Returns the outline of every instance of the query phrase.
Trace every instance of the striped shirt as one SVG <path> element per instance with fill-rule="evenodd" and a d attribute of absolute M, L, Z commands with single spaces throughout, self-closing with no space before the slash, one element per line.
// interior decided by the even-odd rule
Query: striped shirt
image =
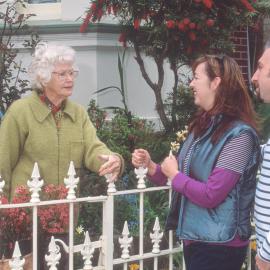
<path fill-rule="evenodd" d="M 253 141 L 251 136 L 247 133 L 243 133 L 238 136 L 234 138 L 227 143 L 222 150 L 217 162 L 216 167 L 219 168 L 227 169 L 237 173 L 242 174 L 253 153 L 252 154 L 252 149 Z"/>
<path fill-rule="evenodd" d="M 219 156 L 215 167 L 230 170 L 237 173 L 242 174 L 252 154 L 251 151 L 253 143 L 251 136 L 247 133 L 241 133 L 240 135 L 232 139 L 226 143 Z M 193 148 L 199 139 L 198 137 L 193 143 L 189 149 L 184 161 L 184 172 L 186 172 L 187 166 L 187 161 L 188 161 Z"/>
<path fill-rule="evenodd" d="M 254 219 L 255 219 L 256 231 L 257 251 L 261 259 L 265 260 L 270 262 L 270 138 L 266 145 L 262 149 L 262 153 L 263 159 L 261 167 L 259 179 L 257 184 L 255 200 Z"/>

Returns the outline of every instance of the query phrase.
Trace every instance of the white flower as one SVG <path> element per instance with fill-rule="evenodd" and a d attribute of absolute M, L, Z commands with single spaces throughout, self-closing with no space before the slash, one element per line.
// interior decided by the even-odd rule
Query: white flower
<path fill-rule="evenodd" d="M 171 142 L 171 151 L 174 152 L 178 152 L 178 150 L 180 146 L 180 144 L 175 141 L 173 142 Z"/>
<path fill-rule="evenodd" d="M 171 143 L 171 152 L 176 153 L 177 153 L 180 147 L 181 143 L 182 143 L 186 140 L 188 133 L 188 126 L 185 126 L 185 129 L 177 132 L 176 135 L 176 141 L 172 142 Z"/>
<path fill-rule="evenodd" d="M 82 225 L 80 225 L 76 228 L 76 232 L 79 234 L 82 234 L 84 231 L 84 229 Z"/>

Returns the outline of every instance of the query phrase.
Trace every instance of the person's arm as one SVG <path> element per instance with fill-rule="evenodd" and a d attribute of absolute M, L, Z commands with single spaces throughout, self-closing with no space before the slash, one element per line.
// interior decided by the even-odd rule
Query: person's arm
<path fill-rule="evenodd" d="M 5 189 L 4 187 L 5 192 L 10 199 L 11 193 L 10 195 L 11 189 L 11 182 L 10 184 L 12 172 L 17 163 L 24 144 L 27 132 L 23 130 L 25 125 L 21 125 L 17 121 L 16 116 L 12 113 L 11 108 L 5 114 L 2 120 L 0 128 L 0 174 L 3 180 L 5 180 Z"/>
<path fill-rule="evenodd" d="M 110 167 L 111 163 L 111 168 L 115 170 L 117 174 L 121 174 L 124 169 L 124 161 L 121 155 L 117 153 L 112 152 L 104 143 L 100 141 L 96 134 L 96 130 L 85 111 L 83 114 L 84 119 L 83 128 L 83 133 L 85 149 L 84 162 L 86 167 L 90 170 L 98 173 L 102 166 L 107 162 L 106 167 Z M 120 160 L 121 165 L 116 167 L 115 162 L 119 163 Z M 116 156 L 116 158 L 110 159 L 110 155 Z M 103 172 L 106 172 L 106 168 L 102 168 Z"/>
<path fill-rule="evenodd" d="M 161 166 L 158 164 L 156 164 L 155 173 L 152 175 L 148 175 L 148 179 L 153 183 L 160 186 L 165 185 L 166 185 L 166 184 L 168 180 L 167 176 L 163 174 L 163 172 L 161 170 Z"/>
<path fill-rule="evenodd" d="M 224 200 L 235 185 L 240 177 L 240 174 L 226 169 L 215 168 L 209 177 L 206 183 L 199 181 L 187 176 L 180 172 L 176 175 L 172 181 L 172 186 L 174 190 L 181 193 L 190 199 L 194 203 L 200 206 L 207 208 L 213 208 L 220 204 Z"/>

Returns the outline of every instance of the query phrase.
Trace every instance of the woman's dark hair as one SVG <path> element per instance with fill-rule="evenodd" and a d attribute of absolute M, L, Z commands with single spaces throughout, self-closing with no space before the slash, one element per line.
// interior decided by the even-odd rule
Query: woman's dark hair
<path fill-rule="evenodd" d="M 225 55 L 220 56 L 214 55 L 205 55 L 195 60 L 192 66 L 193 74 L 197 66 L 203 63 L 205 64 L 205 71 L 211 82 L 216 77 L 220 77 L 221 81 L 216 94 L 214 104 L 212 109 L 206 112 L 200 109 L 195 116 L 189 127 L 189 131 L 193 131 L 196 137 L 201 136 L 208 127 L 212 116 L 222 114 L 223 116 L 221 124 L 214 133 L 212 137 L 212 142 L 215 143 L 225 131 L 229 128 L 233 121 L 240 120 L 251 126 L 258 132 L 257 125 L 257 117 L 252 104 L 250 96 L 240 68 L 234 59 Z"/>

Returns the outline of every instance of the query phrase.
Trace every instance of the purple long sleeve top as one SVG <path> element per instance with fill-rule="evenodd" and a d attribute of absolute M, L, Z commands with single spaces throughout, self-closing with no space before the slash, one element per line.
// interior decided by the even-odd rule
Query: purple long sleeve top
<path fill-rule="evenodd" d="M 213 208 L 217 206 L 226 198 L 229 193 L 234 187 L 239 179 L 241 174 L 230 170 L 216 167 L 213 171 L 209 177 L 207 182 L 201 182 L 194 179 L 180 172 L 172 179 L 172 186 L 173 190 L 182 194 L 194 203 L 205 208 Z M 157 165 L 156 171 L 154 175 L 149 177 L 150 181 L 157 185 L 165 185 L 167 181 L 167 177 L 162 173 L 160 165 Z M 221 245 L 234 246 L 243 246 L 247 245 L 250 241 L 242 241 L 237 234 L 233 240 L 225 244 L 224 243 Z M 185 241 L 185 244 L 189 244 L 193 241 Z"/>
<path fill-rule="evenodd" d="M 253 143 L 252 138 L 248 133 L 242 133 L 226 143 L 219 156 L 215 167 L 205 183 L 192 178 L 179 171 L 176 176 L 172 180 L 172 189 L 182 194 L 192 202 L 202 207 L 210 209 L 216 207 L 225 200 L 228 195 L 237 183 L 245 169 L 247 163 L 252 156 L 251 147 Z M 157 185 L 164 185 L 167 181 L 167 177 L 162 173 L 160 165 L 157 165 L 154 175 L 150 177 L 150 180 Z M 239 235 L 236 235 L 234 239 L 222 245 L 233 246 L 243 246 L 248 245 L 249 241 L 244 241 L 240 239 Z M 185 160 L 186 161 L 188 156 L 190 155 L 193 144 L 187 153 Z M 183 243 L 188 244 L 192 242 L 192 241 L 187 240 Z M 184 161 L 184 169 L 186 164 Z"/>

